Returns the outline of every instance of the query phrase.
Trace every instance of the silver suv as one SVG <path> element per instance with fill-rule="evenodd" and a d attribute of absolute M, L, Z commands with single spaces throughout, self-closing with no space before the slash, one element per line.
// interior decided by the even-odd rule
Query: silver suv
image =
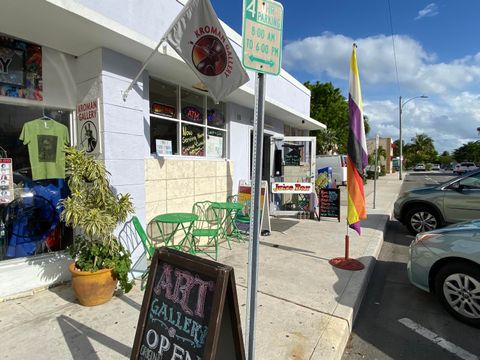
<path fill-rule="evenodd" d="M 474 219 L 480 219 L 480 169 L 454 179 L 435 187 L 429 187 L 411 190 L 400 194 L 394 206 L 394 217 L 401 222 L 414 234 L 435 229 L 444 225 Z"/>

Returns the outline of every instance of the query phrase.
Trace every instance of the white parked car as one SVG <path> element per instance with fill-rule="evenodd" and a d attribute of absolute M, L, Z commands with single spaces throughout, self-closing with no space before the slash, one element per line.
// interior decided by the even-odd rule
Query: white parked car
<path fill-rule="evenodd" d="M 478 169 L 478 168 L 474 162 L 462 162 L 455 165 L 453 172 L 459 175 L 460 175 L 467 172 L 473 171 Z"/>
<path fill-rule="evenodd" d="M 438 164 L 433 164 L 431 169 L 433 170 L 431 171 L 440 171 L 440 165 Z"/>
<path fill-rule="evenodd" d="M 425 165 L 422 163 L 420 163 L 416 165 L 413 170 L 416 171 L 425 171 L 426 169 Z"/>

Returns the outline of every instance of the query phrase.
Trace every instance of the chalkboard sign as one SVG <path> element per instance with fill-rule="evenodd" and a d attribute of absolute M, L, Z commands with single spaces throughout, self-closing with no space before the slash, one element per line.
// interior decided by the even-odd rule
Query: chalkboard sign
<path fill-rule="evenodd" d="M 203 128 L 196 126 L 182 125 L 182 135 L 181 139 L 182 147 L 182 155 L 199 156 L 203 156 L 205 153 L 205 140 L 204 135 Z"/>
<path fill-rule="evenodd" d="M 221 359 L 244 360 L 245 358 L 233 268 L 215 262 L 167 248 L 161 248 L 156 250 L 151 263 L 147 285 L 140 313 L 131 359 L 140 360 L 164 359 L 205 360 Z"/>
<path fill-rule="evenodd" d="M 295 148 L 296 149 L 293 149 L 289 152 L 284 155 L 285 166 L 300 166 L 301 155 L 300 154 L 300 150 Z"/>
<path fill-rule="evenodd" d="M 325 188 L 320 190 L 319 194 L 319 221 L 321 217 L 328 217 L 337 218 L 340 223 L 340 189 L 336 188 Z"/>

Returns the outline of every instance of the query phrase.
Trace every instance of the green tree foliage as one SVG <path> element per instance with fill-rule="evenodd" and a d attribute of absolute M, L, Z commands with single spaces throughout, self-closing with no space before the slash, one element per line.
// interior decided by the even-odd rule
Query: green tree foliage
<path fill-rule="evenodd" d="M 437 152 L 434 146 L 434 142 L 432 138 L 425 134 L 418 134 L 412 139 L 412 143 L 406 144 L 403 148 L 403 154 L 406 162 L 406 166 L 409 167 L 413 166 L 418 163 L 431 163 L 435 161 L 437 157 Z"/>
<path fill-rule="evenodd" d="M 335 135 L 335 140 L 338 153 L 346 153 L 346 149 L 348 138 L 348 104 L 346 99 L 341 93 L 340 89 L 334 87 L 332 83 L 321 83 L 317 81 L 314 85 L 307 81 L 304 85 L 311 91 L 311 105 L 310 116 L 326 125 L 330 135 Z M 317 139 L 317 149 L 319 154 L 324 154 L 323 149 L 330 147 L 327 140 L 326 145 L 321 130 L 313 132 Z"/>
<path fill-rule="evenodd" d="M 400 155 L 400 149 L 399 145 L 400 143 L 399 139 L 398 139 L 393 142 L 393 156 L 395 157 L 399 157 Z M 405 142 L 403 141 L 402 140 L 403 146 L 405 146 Z"/>
<path fill-rule="evenodd" d="M 437 162 L 441 164 L 443 166 L 449 165 L 452 162 L 453 158 L 448 151 L 444 151 L 441 155 L 438 156 L 438 158 Z"/>
<path fill-rule="evenodd" d="M 307 81 L 304 85 L 311 91 L 311 103 L 310 116 L 326 125 L 328 131 L 322 130 L 313 131 L 311 136 L 316 136 L 317 140 L 317 154 L 324 154 L 332 150 L 342 154 L 347 154 L 347 147 L 349 128 L 348 105 L 348 101 L 342 94 L 340 89 L 334 87 L 332 83 L 322 83 L 317 81 L 313 84 Z M 368 117 L 364 115 L 364 123 L 366 136 L 370 130 Z"/>
<path fill-rule="evenodd" d="M 338 145 L 338 140 L 335 132 L 332 129 L 329 128 L 316 131 L 315 134 L 317 142 L 317 154 L 327 154 L 337 150 Z"/>
<path fill-rule="evenodd" d="M 378 149 L 378 162 L 379 164 L 383 164 L 386 160 L 387 156 L 387 153 L 385 149 L 381 146 L 379 146 Z M 374 165 L 375 163 L 375 153 L 374 151 L 370 154 L 368 154 L 368 162 L 370 165 Z"/>
<path fill-rule="evenodd" d="M 477 142 L 469 142 L 458 148 L 453 152 L 453 157 L 457 162 L 466 161 L 473 161 L 477 163 L 480 162 L 480 141 L 475 141 Z"/>
<path fill-rule="evenodd" d="M 368 135 L 370 132 L 371 128 L 369 123 L 369 119 L 368 116 L 364 115 L 363 117 L 364 123 L 365 136 L 369 136 Z"/>

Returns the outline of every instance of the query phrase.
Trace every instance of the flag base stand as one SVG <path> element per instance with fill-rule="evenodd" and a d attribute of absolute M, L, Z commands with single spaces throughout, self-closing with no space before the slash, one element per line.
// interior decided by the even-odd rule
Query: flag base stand
<path fill-rule="evenodd" d="M 355 259 L 349 258 L 349 237 L 347 234 L 345 237 L 345 257 L 339 257 L 329 260 L 329 263 L 333 266 L 340 269 L 354 271 L 358 271 L 364 269 L 364 265 L 359 261 Z"/>
<path fill-rule="evenodd" d="M 330 264 L 335 267 L 340 269 L 354 271 L 358 271 L 364 269 L 364 265 L 359 261 L 355 259 L 350 258 L 338 257 L 339 258 L 334 258 L 330 260 L 329 261 Z"/>

